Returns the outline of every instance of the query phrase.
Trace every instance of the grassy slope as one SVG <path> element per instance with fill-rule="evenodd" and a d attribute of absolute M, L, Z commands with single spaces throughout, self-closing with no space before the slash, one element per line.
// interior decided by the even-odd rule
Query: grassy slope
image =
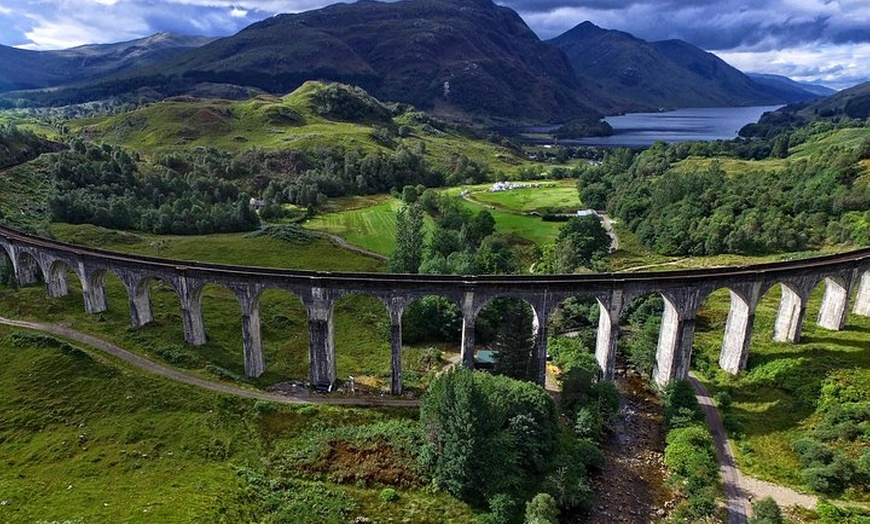
<path fill-rule="evenodd" d="M 280 97 L 264 95 L 248 101 L 237 102 L 221 100 L 173 99 L 149 105 L 128 113 L 79 121 L 72 124 L 74 131 L 94 139 L 122 145 L 144 153 L 178 149 L 192 150 L 198 147 L 218 148 L 227 151 L 243 151 L 257 147 L 267 151 L 326 147 L 369 152 L 381 150 L 389 153 L 390 149 L 372 139 L 373 124 L 333 121 L 318 115 L 314 110 L 311 96 L 322 87 L 318 82 L 307 82 L 293 93 Z M 395 142 L 423 143 L 429 161 L 443 167 L 452 154 L 463 154 L 476 161 L 484 162 L 497 171 L 509 171 L 527 162 L 505 148 L 480 140 L 472 140 L 452 131 L 426 133 L 413 119 L 399 116 L 394 123 L 408 126 L 412 131 L 411 135 Z M 281 118 L 274 115 L 281 111 L 295 116 L 291 118 Z"/>
<path fill-rule="evenodd" d="M 326 428 L 406 418 L 414 413 L 307 406 L 282 406 L 268 412 L 252 401 L 235 399 L 150 376 L 102 354 L 61 349 L 50 344 L 11 344 L 11 329 L 0 328 L 0 354 L 5 362 L 0 372 L 0 456 L 4 456 L 4 471 L 0 478 L 0 491 L 5 502 L 0 508 L 0 522 L 25 523 L 47 520 L 80 520 L 84 522 L 213 522 L 212 508 L 237 486 L 232 465 L 249 465 L 256 468 L 278 448 L 283 455 L 307 449 L 312 438 Z M 387 523 L 414 514 L 415 522 L 472 521 L 469 509 L 446 496 L 415 488 L 401 489 L 398 503 L 382 504 L 378 499 L 379 486 L 342 486 L 323 481 L 310 481 L 311 497 L 324 488 L 350 498 L 350 519 L 359 514 Z M 338 522 L 317 517 L 314 512 L 331 504 L 321 497 L 308 516 L 296 515 L 297 522 Z"/>
<path fill-rule="evenodd" d="M 815 422 L 813 401 L 823 380 L 839 370 L 852 370 L 870 380 L 870 318 L 850 314 L 846 330 L 838 332 L 825 330 L 815 324 L 825 285 L 819 285 L 810 296 L 801 344 L 776 343 L 772 340 L 773 326 L 779 302 L 779 285 L 767 293 L 758 307 L 751 346 L 748 372 L 732 377 L 714 365 L 704 378 L 712 390 L 727 389 L 733 396 L 733 406 L 726 412 L 732 430 L 729 435 L 736 443 L 735 450 L 740 467 L 752 475 L 806 490 L 800 475 L 801 469 L 791 447 L 792 441 L 807 435 Z M 704 359 L 714 363 L 718 361 L 730 300 L 727 290 L 718 290 L 706 300 L 698 318 L 696 337 L 697 359 Z"/>

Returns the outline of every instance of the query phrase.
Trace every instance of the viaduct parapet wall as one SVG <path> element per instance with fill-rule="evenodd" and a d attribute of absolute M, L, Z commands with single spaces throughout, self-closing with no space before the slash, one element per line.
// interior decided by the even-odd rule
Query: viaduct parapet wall
<path fill-rule="evenodd" d="M 152 321 L 151 282 L 163 281 L 179 296 L 185 341 L 195 346 L 206 343 L 201 294 L 208 283 L 225 287 L 234 293 L 241 307 L 245 373 L 254 378 L 266 370 L 260 331 L 259 300 L 265 290 L 282 289 L 299 297 L 307 310 L 309 338 L 309 380 L 314 384 L 332 384 L 336 379 L 333 309 L 337 299 L 356 292 L 378 298 L 389 313 L 391 324 L 391 392 L 401 394 L 402 313 L 413 301 L 424 296 L 442 296 L 458 305 L 463 315 L 461 361 L 465 366 L 474 368 L 474 328 L 477 315 L 492 300 L 504 297 L 520 298 L 530 304 L 535 316 L 535 357 L 537 382 L 544 384 L 548 320 L 560 303 L 574 296 L 597 300 L 600 311 L 595 355 L 604 379 L 613 378 L 619 319 L 625 307 L 634 299 L 651 293 L 663 296 L 665 305 L 658 342 L 654 380 L 660 385 L 688 376 L 698 308 L 709 294 L 723 288 L 730 291 L 730 306 L 718 364 L 730 374 L 746 369 L 756 309 L 763 295 L 778 283 L 783 291 L 773 333 L 776 341 L 796 343 L 800 340 L 809 293 L 822 281 L 826 289 L 817 321 L 821 328 L 843 330 L 853 297 L 852 313 L 870 317 L 870 249 L 823 257 L 757 265 L 663 272 L 570 275 L 456 276 L 375 274 L 297 271 L 188 262 L 122 254 L 63 243 L 0 227 L 0 245 L 9 257 L 18 283 L 24 285 L 43 281 L 51 298 L 69 294 L 67 275 L 71 272 L 80 280 L 86 312 L 95 314 L 106 310 L 105 277 L 109 272 L 117 275 L 126 288 L 131 325 L 138 328 Z"/>

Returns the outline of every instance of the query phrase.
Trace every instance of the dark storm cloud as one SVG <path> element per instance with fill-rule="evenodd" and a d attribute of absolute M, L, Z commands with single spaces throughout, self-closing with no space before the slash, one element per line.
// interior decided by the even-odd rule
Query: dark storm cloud
<path fill-rule="evenodd" d="M 855 43 L 870 42 L 870 10 L 864 0 L 844 0 L 837 2 L 806 0 L 787 2 L 783 0 L 761 0 L 749 2 L 742 0 L 699 0 L 677 1 L 672 0 L 621 2 L 614 0 L 543 0 L 501 0 L 500 4 L 513 8 L 532 21 L 536 20 L 543 23 L 544 37 L 551 37 L 583 21 L 571 16 L 586 16 L 593 22 L 610 29 L 619 29 L 648 40 L 683 39 L 706 49 L 725 50 L 759 46 L 763 49 L 812 43 Z"/>

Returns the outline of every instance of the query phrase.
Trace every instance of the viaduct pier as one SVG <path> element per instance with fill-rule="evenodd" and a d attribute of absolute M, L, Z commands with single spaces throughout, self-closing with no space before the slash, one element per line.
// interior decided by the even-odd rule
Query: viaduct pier
<path fill-rule="evenodd" d="M 509 297 L 525 300 L 534 311 L 536 328 L 534 352 L 537 382 L 544 383 L 546 367 L 547 322 L 560 303 L 574 296 L 596 300 L 600 311 L 595 354 L 604 379 L 613 378 L 619 319 L 625 307 L 637 297 L 653 293 L 662 295 L 665 305 L 658 342 L 654 379 L 659 385 L 688 376 L 698 308 L 712 292 L 724 288 L 730 291 L 730 306 L 718 364 L 732 374 L 746 368 L 756 309 L 765 293 L 779 283 L 782 293 L 774 330 L 775 341 L 798 343 L 805 320 L 808 295 L 822 281 L 826 289 L 817 321 L 821 328 L 843 330 L 848 313 L 870 317 L 870 248 L 824 257 L 755 265 L 692 270 L 617 274 L 476 276 L 403 275 L 299 271 L 186 262 L 117 253 L 54 241 L 0 226 L 0 245 L 10 261 L 17 281 L 23 285 L 44 281 L 49 297 L 60 297 L 69 294 L 68 275 L 73 273 L 80 281 L 86 312 L 95 314 L 106 310 L 105 277 L 109 272 L 117 275 L 126 288 L 131 324 L 136 328 L 152 321 L 150 286 L 154 280 L 165 282 L 179 296 L 185 341 L 196 346 L 206 342 L 202 308 L 202 293 L 205 285 L 216 284 L 232 291 L 241 306 L 245 371 L 250 378 L 261 375 L 266 368 L 260 331 L 259 303 L 262 293 L 275 288 L 299 296 L 307 312 L 309 341 L 309 380 L 315 384 L 332 384 L 336 378 L 333 310 L 336 300 L 348 294 L 365 294 L 377 298 L 389 313 L 391 324 L 391 393 L 401 394 L 402 313 L 412 302 L 424 296 L 442 296 L 458 305 L 463 317 L 461 357 L 464 366 L 474 367 L 474 327 L 478 313 L 493 299 Z"/>

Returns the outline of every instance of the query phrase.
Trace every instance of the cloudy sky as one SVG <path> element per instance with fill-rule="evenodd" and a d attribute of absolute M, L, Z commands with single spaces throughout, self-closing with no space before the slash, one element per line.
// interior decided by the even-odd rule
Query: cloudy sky
<path fill-rule="evenodd" d="M 782 74 L 798 80 L 824 84 L 839 89 L 870 80 L 870 2 L 866 0 L 496 0 L 500 4 L 516 9 L 542 39 L 552 38 L 586 19 L 604 28 L 626 31 L 646 40 L 680 38 L 712 52 L 744 71 Z M 335 2 L 326 0 L 0 0 L 0 44 L 39 50 L 66 48 L 84 44 L 125 41 L 163 31 L 214 36 L 229 35 L 254 22 L 281 12 L 297 12 L 320 7 Z"/>

